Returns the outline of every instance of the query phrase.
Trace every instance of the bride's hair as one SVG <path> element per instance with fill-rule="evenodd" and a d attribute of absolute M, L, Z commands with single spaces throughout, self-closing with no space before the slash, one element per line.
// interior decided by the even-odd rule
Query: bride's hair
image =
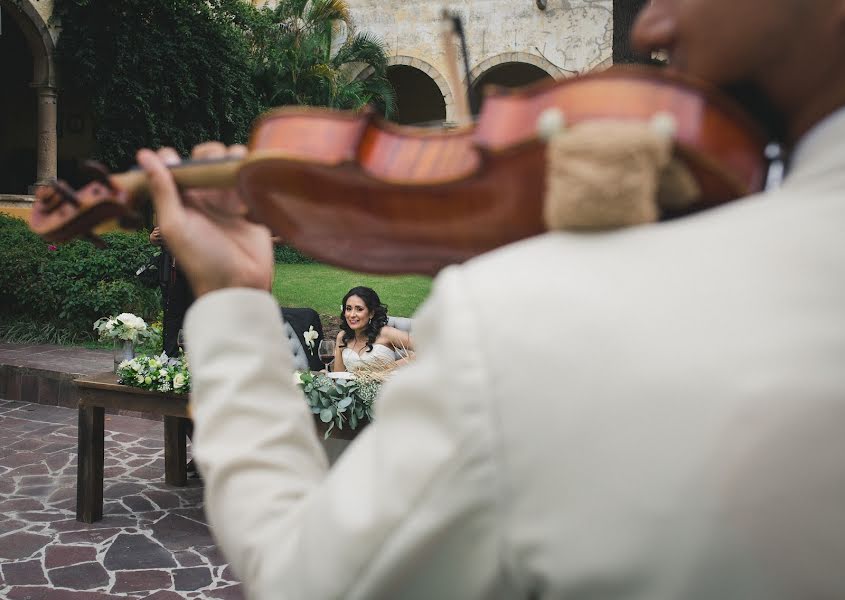
<path fill-rule="evenodd" d="M 377 293 L 369 287 L 358 286 L 351 289 L 343 298 L 340 317 L 340 324 L 343 334 L 341 347 L 346 347 L 351 339 L 356 335 L 347 322 L 345 316 L 345 310 L 348 299 L 353 296 L 357 296 L 362 299 L 369 312 L 371 313 L 371 317 L 364 330 L 367 337 L 367 351 L 371 351 L 374 343 L 383 327 L 388 323 L 387 306 L 382 304 Z"/>

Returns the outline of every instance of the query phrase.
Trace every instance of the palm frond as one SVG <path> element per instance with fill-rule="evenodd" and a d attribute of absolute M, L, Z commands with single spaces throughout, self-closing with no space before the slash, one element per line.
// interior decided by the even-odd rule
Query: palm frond
<path fill-rule="evenodd" d="M 344 0 L 313 0 L 309 10 L 303 17 L 310 26 L 320 30 L 327 25 L 331 28 L 332 21 L 342 21 L 351 25 L 351 17 L 348 3 Z"/>
<path fill-rule="evenodd" d="M 344 43 L 332 59 L 332 63 L 338 66 L 348 63 L 359 62 L 373 67 L 375 74 L 384 75 L 387 69 L 388 53 L 386 45 L 377 35 L 367 32 L 362 32 L 354 35 Z"/>

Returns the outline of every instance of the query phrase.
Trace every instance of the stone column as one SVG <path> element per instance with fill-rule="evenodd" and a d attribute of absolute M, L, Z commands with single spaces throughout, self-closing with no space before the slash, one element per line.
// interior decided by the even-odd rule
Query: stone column
<path fill-rule="evenodd" d="M 37 93 L 37 146 L 36 150 L 37 160 L 36 181 L 33 187 L 44 185 L 57 177 L 57 92 L 55 87 L 43 85 L 35 86 Z"/>

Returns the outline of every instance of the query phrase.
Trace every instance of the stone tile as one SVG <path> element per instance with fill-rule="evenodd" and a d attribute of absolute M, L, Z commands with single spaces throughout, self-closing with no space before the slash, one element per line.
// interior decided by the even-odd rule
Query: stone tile
<path fill-rule="evenodd" d="M 130 509 L 136 512 L 145 512 L 157 509 L 147 499 L 142 496 L 138 495 L 136 496 L 128 496 L 123 498 L 123 503 Z"/>
<path fill-rule="evenodd" d="M 19 452 L 0 459 L 0 466 L 12 467 L 16 467 L 39 464 L 41 463 L 41 455 L 33 452 Z"/>
<path fill-rule="evenodd" d="M 39 585 L 48 583 L 39 560 L 31 560 L 26 562 L 8 563 L 2 564 L 2 569 L 3 577 L 7 585 Z"/>
<path fill-rule="evenodd" d="M 205 591 L 205 595 L 207 598 L 223 600 L 244 600 L 245 596 L 241 585 L 238 584 Z"/>
<path fill-rule="evenodd" d="M 18 520 L 9 518 L 6 514 L 4 519 L 0 520 L 0 536 L 10 532 L 25 528 L 28 524 L 23 521 Z"/>
<path fill-rule="evenodd" d="M 175 509 L 181 507 L 181 501 L 179 495 L 175 492 L 148 490 L 143 495 L 161 509 Z"/>
<path fill-rule="evenodd" d="M 156 593 L 146 597 L 144 600 L 184 600 L 184 596 L 181 595 L 175 592 L 162 590 L 157 592 Z"/>
<path fill-rule="evenodd" d="M 193 549 L 205 557 L 209 564 L 213 566 L 221 566 L 227 564 L 227 562 L 220 551 L 214 545 L 208 545 L 210 546 L 197 547 Z"/>
<path fill-rule="evenodd" d="M 184 600 L 188 598 L 242 598 L 240 587 L 220 578 L 226 562 L 217 550 L 205 524 L 202 480 L 189 480 L 187 488 L 176 488 L 164 482 L 161 422 L 115 415 L 108 417 L 106 454 L 119 478 L 105 479 L 107 517 L 93 525 L 75 521 L 77 410 L 23 402 L 0 401 L 0 508 L 0 554 L 0 598 L 14 600 L 92 600 L 120 599 Z M 81 574 L 76 591 L 56 588 L 56 579 L 70 582 Z M 17 584 L 4 581 L 4 565 L 26 565 L 11 568 Z M 154 573 L 146 584 L 131 574 L 140 572 Z M 172 572 L 179 571 L 179 585 L 186 589 L 176 592 Z M 131 472 L 146 468 L 145 477 L 131 476 Z M 119 580 L 129 591 L 118 591 Z M 0 364 L 0 378 L 7 372 Z M 146 589 L 130 591 L 137 584 Z M 33 569 L 41 565 L 40 577 Z M 150 502 L 147 494 L 161 502 Z M 212 585 L 215 596 L 208 593 Z"/>
<path fill-rule="evenodd" d="M 104 490 L 104 498 L 113 499 L 119 499 L 125 496 L 136 495 L 147 487 L 140 483 L 119 482 L 111 485 L 107 485 Z"/>
<path fill-rule="evenodd" d="M 8 471 L 5 475 L 8 477 L 19 477 L 35 475 L 49 475 L 49 470 L 45 464 L 39 463 L 37 464 L 30 464 L 14 468 Z"/>
<path fill-rule="evenodd" d="M 188 567 L 201 566 L 205 564 L 205 561 L 197 554 L 187 549 L 186 551 L 174 552 L 174 556 L 181 567 Z"/>
<path fill-rule="evenodd" d="M 0 559 L 15 560 L 29 557 L 39 551 L 51 541 L 51 537 L 44 535 L 40 535 L 23 532 L 15 532 L 4 536 L 0 537 Z"/>
<path fill-rule="evenodd" d="M 43 504 L 37 499 L 25 497 L 21 497 L 19 498 L 13 498 L 1 501 L 0 502 L 0 513 L 6 513 L 20 511 L 42 510 Z"/>
<path fill-rule="evenodd" d="M 105 555 L 103 563 L 108 570 L 122 570 L 168 568 L 177 566 L 170 552 L 159 543 L 143 535 L 137 534 L 120 534 L 112 543 Z"/>
<path fill-rule="evenodd" d="M 41 439 L 33 438 L 24 438 L 6 446 L 6 447 L 17 451 L 36 450 L 43 447 L 45 444 Z"/>
<path fill-rule="evenodd" d="M 95 547 L 89 546 L 51 545 L 47 547 L 45 551 L 45 567 L 49 569 L 67 566 L 85 562 L 95 561 L 97 552 Z"/>
<path fill-rule="evenodd" d="M 166 589 L 172 587 L 173 581 L 170 572 L 159 570 L 138 570 L 134 571 L 119 571 L 115 573 L 115 582 L 110 591 L 113 593 L 120 593 Z"/>
<path fill-rule="evenodd" d="M 20 518 L 32 523 L 47 523 L 67 519 L 67 513 L 44 512 L 24 512 L 17 515 Z"/>
<path fill-rule="evenodd" d="M 152 534 L 171 551 L 184 550 L 195 547 L 213 545 L 213 540 L 206 525 L 175 515 L 170 514 L 163 518 L 152 527 Z"/>
<path fill-rule="evenodd" d="M 125 600 L 127 596 L 117 596 L 108 594 L 86 591 L 80 591 L 58 590 L 47 587 L 40 587 L 25 586 L 11 588 L 8 593 L 8 600 L 116 600 L 120 599 Z"/>
<path fill-rule="evenodd" d="M 173 575 L 174 589 L 178 591 L 192 591 L 207 587 L 212 583 L 212 576 L 209 567 L 192 567 L 194 568 L 174 569 L 172 573 Z"/>
<path fill-rule="evenodd" d="M 87 562 L 65 567 L 61 567 L 49 570 L 48 574 L 50 582 L 53 586 L 68 588 L 75 590 L 89 590 L 102 587 L 109 583 L 109 575 L 99 562 Z"/>
<path fill-rule="evenodd" d="M 75 544 L 79 543 L 98 544 L 110 539 L 121 533 L 121 529 L 112 528 L 96 529 L 97 524 L 89 525 L 90 529 L 79 531 L 73 531 L 60 534 L 58 540 L 64 544 Z"/>

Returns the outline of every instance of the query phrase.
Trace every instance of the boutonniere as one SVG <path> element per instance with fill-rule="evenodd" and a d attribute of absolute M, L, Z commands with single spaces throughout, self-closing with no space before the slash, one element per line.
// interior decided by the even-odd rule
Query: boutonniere
<path fill-rule="evenodd" d="M 310 355 L 314 355 L 314 351 L 315 341 L 318 337 L 318 332 L 314 330 L 313 325 L 309 326 L 309 330 L 303 333 L 303 337 L 305 341 L 305 345 L 309 348 Z"/>

